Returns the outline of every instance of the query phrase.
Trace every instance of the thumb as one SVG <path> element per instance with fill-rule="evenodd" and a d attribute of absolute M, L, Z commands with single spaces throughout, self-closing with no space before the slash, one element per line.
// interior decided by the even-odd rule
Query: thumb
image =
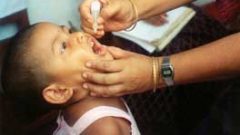
<path fill-rule="evenodd" d="M 107 20 L 113 16 L 116 16 L 114 15 L 118 14 L 118 10 L 119 10 L 117 6 L 119 4 L 114 4 L 112 1 L 111 3 L 105 4 L 103 4 L 101 11 L 101 17 L 105 20 Z"/>
<path fill-rule="evenodd" d="M 110 54 L 115 58 L 113 59 L 119 59 L 128 57 L 130 54 L 130 52 L 126 51 L 116 47 L 111 46 L 107 48 L 109 49 L 108 50 Z"/>

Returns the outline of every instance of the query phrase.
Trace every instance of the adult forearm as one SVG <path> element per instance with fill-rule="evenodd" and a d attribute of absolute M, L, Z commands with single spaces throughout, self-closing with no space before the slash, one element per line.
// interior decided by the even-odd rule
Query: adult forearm
<path fill-rule="evenodd" d="M 190 2 L 193 0 L 133 0 L 134 4 L 135 3 L 138 10 L 139 15 L 139 19 L 143 19 L 160 14 L 167 11 L 175 8 Z"/>
<path fill-rule="evenodd" d="M 208 80 L 217 79 L 228 77 L 240 74 L 240 33 L 237 33 L 219 40 L 200 47 L 187 51 L 177 54 L 171 56 L 171 61 L 174 67 L 175 71 L 175 83 L 177 84 L 181 84 L 195 82 L 199 82 Z"/>

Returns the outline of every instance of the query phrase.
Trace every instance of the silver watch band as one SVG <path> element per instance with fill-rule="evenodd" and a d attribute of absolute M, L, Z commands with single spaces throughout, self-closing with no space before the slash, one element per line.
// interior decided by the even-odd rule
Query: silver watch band
<path fill-rule="evenodd" d="M 165 82 L 165 83 L 167 86 L 171 86 L 174 85 L 174 71 L 173 67 L 170 62 L 170 57 L 168 56 L 163 56 L 162 64 L 161 69 L 162 77 Z"/>

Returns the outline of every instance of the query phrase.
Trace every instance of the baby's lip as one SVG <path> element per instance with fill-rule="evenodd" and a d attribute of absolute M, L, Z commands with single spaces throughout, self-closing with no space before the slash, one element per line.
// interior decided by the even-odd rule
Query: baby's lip
<path fill-rule="evenodd" d="M 97 54 L 97 55 L 101 54 L 103 47 L 95 38 L 90 38 L 90 45 L 92 49 L 93 53 Z"/>

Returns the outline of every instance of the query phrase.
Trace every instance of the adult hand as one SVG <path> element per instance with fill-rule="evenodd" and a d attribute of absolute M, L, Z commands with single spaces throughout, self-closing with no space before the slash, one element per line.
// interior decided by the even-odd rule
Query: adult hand
<path fill-rule="evenodd" d="M 92 96 L 101 96 L 105 97 L 114 96 L 120 96 L 128 94 L 136 93 L 140 93 L 153 88 L 152 73 L 152 63 L 151 58 L 143 55 L 125 51 L 115 47 L 109 47 L 108 50 L 114 58 L 114 60 L 102 61 L 90 61 L 85 64 L 89 68 L 95 69 L 100 72 L 83 72 L 83 76 L 87 82 L 83 84 L 83 87 L 90 90 Z"/>
<path fill-rule="evenodd" d="M 158 26 L 164 25 L 164 24 L 168 22 L 167 15 L 168 14 L 165 13 L 151 17 L 147 19 L 145 19 L 145 21 L 153 25 Z"/>
<path fill-rule="evenodd" d="M 98 29 L 96 33 L 94 33 L 93 28 L 93 18 L 91 15 L 90 11 L 90 7 L 91 3 L 94 0 L 84 0 L 80 6 L 79 10 L 80 12 L 82 29 L 86 32 L 98 38 L 102 37 L 106 31 L 117 31 L 125 29 L 131 26 L 136 20 L 136 14 L 134 10 L 133 6 L 129 0 L 99 0 L 102 4 L 101 12 L 99 17 L 97 21 L 98 23 Z"/>

